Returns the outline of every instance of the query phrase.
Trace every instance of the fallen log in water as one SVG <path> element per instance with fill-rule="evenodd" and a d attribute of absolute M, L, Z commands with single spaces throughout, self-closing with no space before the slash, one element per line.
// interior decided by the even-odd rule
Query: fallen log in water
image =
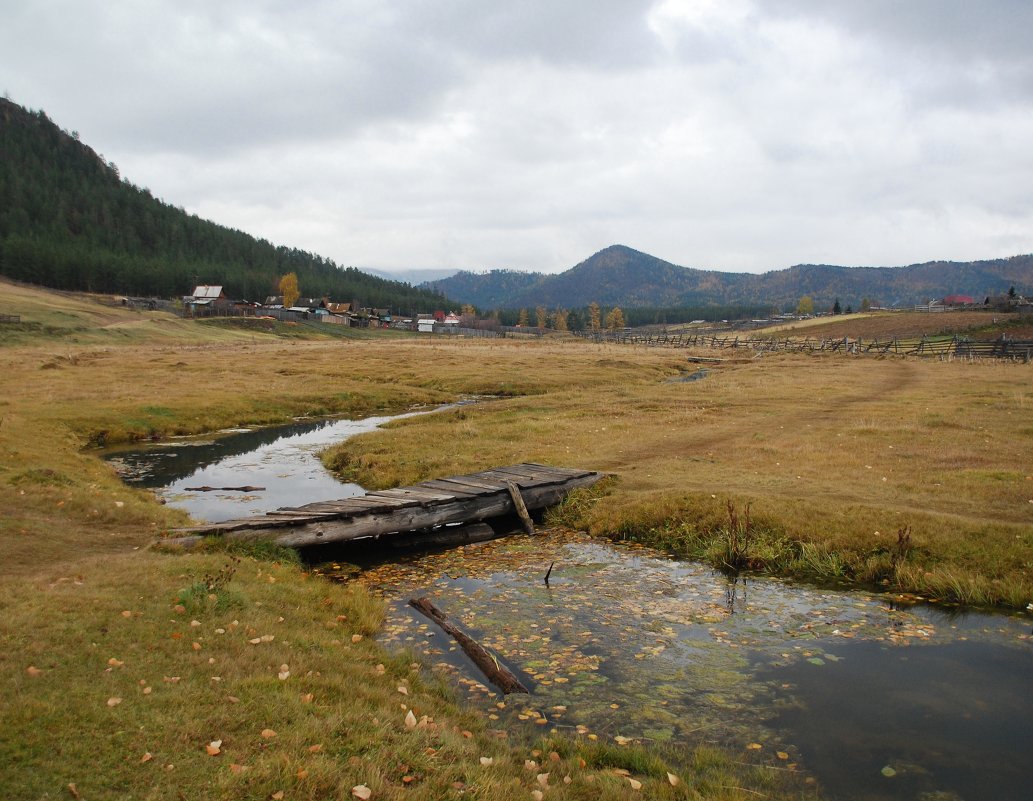
<path fill-rule="evenodd" d="M 209 486 L 193 487 L 188 487 L 184 488 L 185 491 L 194 492 L 230 491 L 249 492 L 263 491 L 267 488 L 247 485 L 238 487 L 213 487 Z"/>
<path fill-rule="evenodd" d="M 495 658 L 482 646 L 459 628 L 447 620 L 446 615 L 433 604 L 427 597 L 416 599 L 410 599 L 409 604 L 438 624 L 442 629 L 456 640 L 464 651 L 485 675 L 488 679 L 506 694 L 519 693 L 530 693 L 518 678 Z"/>

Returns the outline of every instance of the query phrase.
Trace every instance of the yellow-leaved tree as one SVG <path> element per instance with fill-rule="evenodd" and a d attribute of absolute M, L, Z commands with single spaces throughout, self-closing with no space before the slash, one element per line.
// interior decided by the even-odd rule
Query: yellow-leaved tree
<path fill-rule="evenodd" d="M 293 271 L 281 277 L 279 284 L 279 289 L 280 293 L 283 297 L 283 304 L 284 308 L 288 308 L 293 307 L 300 295 L 297 277 Z"/>
<path fill-rule="evenodd" d="M 614 307 L 606 316 L 606 325 L 608 330 L 616 332 L 622 330 L 625 326 L 625 321 L 622 310 L 618 307 Z"/>
<path fill-rule="evenodd" d="M 589 327 L 591 331 L 598 332 L 601 327 L 600 309 L 599 304 L 593 301 L 588 305 L 589 321 Z"/>

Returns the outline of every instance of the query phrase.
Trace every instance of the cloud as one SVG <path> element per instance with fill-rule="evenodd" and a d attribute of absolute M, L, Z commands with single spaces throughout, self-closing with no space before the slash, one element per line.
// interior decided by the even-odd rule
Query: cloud
<path fill-rule="evenodd" d="M 1026 3 L 890 2 L 683 0 L 484 4 L 466 0 L 255 2 L 112 3 L 14 2 L 0 33 L 0 59 L 14 100 L 46 112 L 120 165 L 123 175 L 176 205 L 267 239 L 321 253 L 342 263 L 386 267 L 416 266 L 566 268 L 619 241 L 683 265 L 758 271 L 805 261 L 863 264 L 988 257 L 1031 250 L 1031 58 L 1023 40 L 1033 14 Z"/>

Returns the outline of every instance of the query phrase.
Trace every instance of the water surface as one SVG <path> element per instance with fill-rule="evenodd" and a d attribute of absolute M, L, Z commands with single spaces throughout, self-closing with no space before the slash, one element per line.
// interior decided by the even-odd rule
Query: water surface
<path fill-rule="evenodd" d="M 359 578 L 389 602 L 385 643 L 412 648 L 450 673 L 493 724 L 513 732 L 555 730 L 617 742 L 716 743 L 742 754 L 742 759 L 809 776 L 833 799 L 870 800 L 1030 799 L 1033 776 L 1033 646 L 1028 616 L 984 615 L 895 603 L 892 597 L 860 592 L 825 591 L 768 579 L 731 579 L 704 566 L 669 559 L 649 549 L 611 544 L 573 535 L 518 537 L 366 567 Z M 443 632 L 405 604 L 409 598 L 425 594 L 520 676 L 532 694 L 500 698 Z M 542 579 L 555 560 L 549 587 Z"/>
<path fill-rule="evenodd" d="M 186 510 L 194 519 L 215 522 L 264 513 L 282 507 L 362 495 L 366 491 L 357 484 L 341 482 L 325 469 L 318 457 L 319 452 L 354 435 L 371 431 L 387 422 L 427 412 L 419 411 L 400 415 L 372 417 L 360 420 L 324 420 L 229 433 L 216 439 L 187 438 L 138 449 L 112 452 L 106 456 L 127 483 L 152 489 L 171 506 Z M 198 491 L 205 486 L 217 488 L 250 486 L 258 489 L 243 492 L 230 490 Z"/>

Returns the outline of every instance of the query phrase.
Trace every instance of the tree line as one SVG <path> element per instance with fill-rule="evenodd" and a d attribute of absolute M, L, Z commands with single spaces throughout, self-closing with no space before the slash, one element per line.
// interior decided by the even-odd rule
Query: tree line
<path fill-rule="evenodd" d="M 43 111 L 29 111 L 8 100 L 0 99 L 0 258 L 0 275 L 53 288 L 129 295 L 171 297 L 189 294 L 197 284 L 219 284 L 229 297 L 258 301 L 277 293 L 280 277 L 294 272 L 305 296 L 328 296 L 341 301 L 361 300 L 362 305 L 404 312 L 430 311 L 448 303 L 440 293 L 373 276 L 301 249 L 280 246 L 200 218 L 153 196 L 150 191 L 122 179 L 117 167 L 53 123 Z"/>

